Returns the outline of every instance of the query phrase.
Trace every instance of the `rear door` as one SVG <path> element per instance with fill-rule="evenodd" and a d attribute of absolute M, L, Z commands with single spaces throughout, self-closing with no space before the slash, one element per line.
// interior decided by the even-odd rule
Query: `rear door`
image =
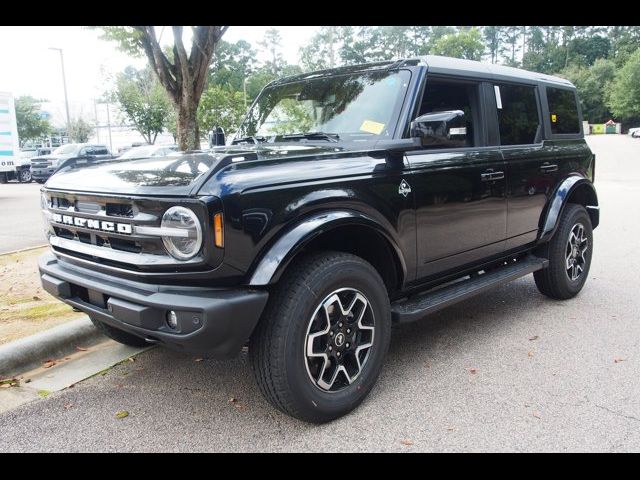
<path fill-rule="evenodd" d="M 554 159 L 553 147 L 544 141 L 540 92 L 537 85 L 506 83 L 495 83 L 493 89 L 499 132 L 500 147 L 506 164 L 507 180 L 507 241 L 504 249 L 509 250 L 534 242 L 537 238 L 540 217 L 547 201 L 553 190 L 558 172 L 558 166 Z"/>
<path fill-rule="evenodd" d="M 505 165 L 498 145 L 489 146 L 485 102 L 487 85 L 477 81 L 448 79 L 429 76 L 418 115 L 440 111 L 463 110 L 466 126 L 449 132 L 452 144 L 442 147 L 424 146 L 421 150 L 407 152 L 407 159 L 410 167 L 407 178 L 416 203 L 418 279 L 422 279 L 475 262 L 503 252 L 506 231 Z"/>

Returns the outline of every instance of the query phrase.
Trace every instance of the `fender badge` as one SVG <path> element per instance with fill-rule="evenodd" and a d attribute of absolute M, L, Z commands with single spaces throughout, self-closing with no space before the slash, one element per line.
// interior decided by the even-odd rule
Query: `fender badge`
<path fill-rule="evenodd" d="M 402 179 L 398 189 L 398 193 L 406 198 L 411 191 L 411 187 L 410 186 L 406 180 Z"/>

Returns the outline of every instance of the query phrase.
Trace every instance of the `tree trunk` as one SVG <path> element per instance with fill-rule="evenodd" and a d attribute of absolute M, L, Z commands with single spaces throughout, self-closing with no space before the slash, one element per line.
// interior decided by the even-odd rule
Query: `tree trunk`
<path fill-rule="evenodd" d="M 177 119 L 177 142 L 180 150 L 196 150 L 200 149 L 199 131 L 196 116 L 197 108 L 191 99 L 185 99 L 177 105 L 178 114 Z"/>

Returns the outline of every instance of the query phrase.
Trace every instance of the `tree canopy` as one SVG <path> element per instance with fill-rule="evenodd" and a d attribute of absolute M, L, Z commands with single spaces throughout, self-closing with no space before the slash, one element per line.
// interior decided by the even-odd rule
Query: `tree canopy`
<path fill-rule="evenodd" d="M 16 98 L 15 103 L 16 119 L 19 138 L 21 145 L 28 141 L 36 141 L 46 136 L 52 131 L 52 127 L 48 120 L 41 115 L 40 110 L 41 101 L 29 96 L 21 96 Z"/>

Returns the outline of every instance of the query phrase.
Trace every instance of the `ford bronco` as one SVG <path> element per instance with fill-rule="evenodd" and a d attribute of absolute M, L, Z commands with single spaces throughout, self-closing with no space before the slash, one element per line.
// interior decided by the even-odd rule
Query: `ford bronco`
<path fill-rule="evenodd" d="M 158 344 L 201 356 L 226 358 L 237 355 L 246 344 L 260 390 L 275 407 L 306 422 L 326 422 L 348 413 L 363 401 L 376 382 L 389 346 L 392 323 L 412 321 L 500 284 L 532 273 L 540 293 L 555 299 L 568 299 L 578 294 L 587 280 L 593 251 L 593 231 L 600 219 L 594 183 L 595 158 L 583 138 L 581 111 L 574 86 L 568 80 L 517 69 L 429 55 L 415 59 L 343 67 L 284 78 L 270 83 L 255 100 L 232 141 L 209 151 L 62 170 L 52 176 L 42 190 L 42 204 L 51 251 L 39 260 L 42 283 L 48 292 L 85 313 L 109 337 L 128 345 Z"/>

